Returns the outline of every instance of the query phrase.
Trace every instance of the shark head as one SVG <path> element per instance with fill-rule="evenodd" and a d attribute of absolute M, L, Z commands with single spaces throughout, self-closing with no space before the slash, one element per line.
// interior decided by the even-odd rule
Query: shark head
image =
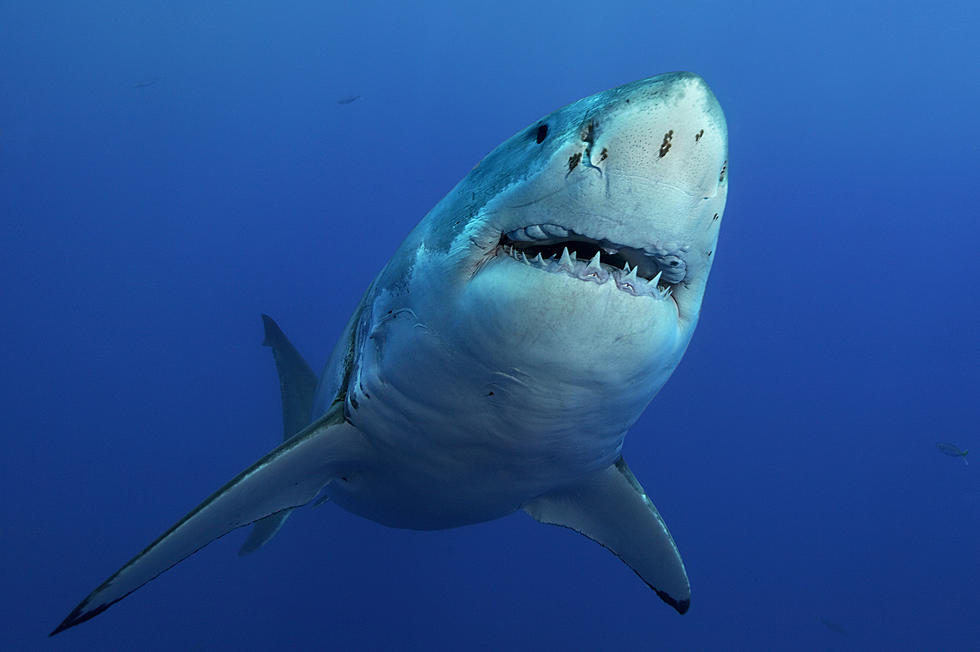
<path fill-rule="evenodd" d="M 460 305 L 453 310 L 482 324 L 471 329 L 486 336 L 478 345 L 500 349 L 502 336 L 527 366 L 534 362 L 601 382 L 605 371 L 612 383 L 646 378 L 639 392 L 649 400 L 676 365 L 696 325 L 715 250 L 727 193 L 727 128 L 723 111 L 702 77 L 684 72 L 655 76 L 590 96 L 556 111 L 519 132 L 487 156 L 429 216 L 440 218 L 425 233 L 422 249 L 448 248 L 448 266 L 439 272 L 457 284 Z"/>
<path fill-rule="evenodd" d="M 550 484 L 614 462 L 628 429 L 676 368 L 693 333 L 714 254 L 727 192 L 727 128 L 722 110 L 706 83 L 694 73 L 669 73 L 605 91 L 566 106 L 521 130 L 482 160 L 421 222 L 376 282 L 366 331 L 384 354 L 375 359 L 372 348 L 360 368 L 377 394 L 393 387 L 402 413 L 448 414 L 489 412 L 486 422 L 494 432 L 535 433 L 500 447 L 498 459 L 481 447 L 479 463 L 498 469 L 516 460 L 548 461 Z M 402 346 L 388 316 L 406 314 L 432 338 L 417 338 L 418 330 L 407 332 Z M 440 376 L 440 369 L 454 368 L 452 382 Z M 381 360 L 413 360 L 412 365 L 387 364 Z M 432 450 L 442 450 L 456 441 L 433 444 Z"/>
<path fill-rule="evenodd" d="M 632 297 L 671 298 L 681 321 L 696 320 L 715 247 L 727 192 L 727 126 L 720 106 L 703 79 L 691 73 L 673 73 L 639 81 L 586 98 L 548 115 L 499 147 L 478 166 L 496 170 L 498 191 L 457 241 L 477 262 L 480 273 L 493 259 L 507 259 L 573 280 L 613 287 Z M 535 283 L 543 299 L 566 281 L 542 276 Z M 490 268 L 504 275 L 515 269 L 501 264 Z M 633 308 L 646 304 L 626 301 Z"/>

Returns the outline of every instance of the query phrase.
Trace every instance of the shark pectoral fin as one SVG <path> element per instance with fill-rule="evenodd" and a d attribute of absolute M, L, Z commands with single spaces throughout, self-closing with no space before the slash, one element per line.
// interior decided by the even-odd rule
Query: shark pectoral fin
<path fill-rule="evenodd" d="M 690 586 L 684 565 L 676 546 L 661 516 L 621 457 L 617 462 L 577 484 L 542 495 L 524 506 L 524 510 L 538 521 L 570 528 L 599 543 L 610 550 L 629 566 L 666 602 L 682 614 L 688 610 L 690 602 Z"/>
<path fill-rule="evenodd" d="M 338 402 L 321 418 L 248 468 L 185 516 L 87 596 L 51 634 L 55 634 L 92 618 L 212 541 L 237 528 L 263 518 L 307 503 L 332 479 L 350 470 L 360 458 L 362 442 L 361 434 L 344 419 L 343 404 Z"/>
<path fill-rule="evenodd" d="M 286 521 L 292 510 L 283 510 L 283 511 L 270 515 L 255 522 L 248 536 L 240 548 L 238 554 L 241 556 L 249 555 L 265 545 L 268 541 L 272 539 Z"/>

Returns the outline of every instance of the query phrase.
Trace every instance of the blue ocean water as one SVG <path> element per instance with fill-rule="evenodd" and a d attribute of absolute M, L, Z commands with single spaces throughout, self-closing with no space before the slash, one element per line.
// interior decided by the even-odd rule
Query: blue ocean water
<path fill-rule="evenodd" d="M 980 314 L 977 194 L 980 89 L 975 72 L 980 11 L 974 3 L 585 3 L 129 3 L 0 4 L 0 361 L 5 436 L 0 464 L 1 649 L 709 650 L 748 649 L 869 650 L 975 649 L 980 639 L 980 466 L 940 454 L 936 441 L 980 450 Z M 297 512 L 276 539 L 253 557 L 236 556 L 243 532 L 219 540 L 96 619 L 50 640 L 45 636 L 83 596 L 201 499 L 274 446 L 281 436 L 278 384 L 268 350 L 261 347 L 260 312 L 272 314 L 317 369 L 323 363 L 365 287 L 416 222 L 489 150 L 542 115 L 593 92 L 669 70 L 693 70 L 706 77 L 727 113 L 730 141 L 730 198 L 698 331 L 682 364 L 626 440 L 624 454 L 666 519 L 685 559 L 693 590 L 691 612 L 679 617 L 613 556 L 584 538 L 518 514 L 490 523 L 442 532 L 394 531 L 327 505 Z"/>

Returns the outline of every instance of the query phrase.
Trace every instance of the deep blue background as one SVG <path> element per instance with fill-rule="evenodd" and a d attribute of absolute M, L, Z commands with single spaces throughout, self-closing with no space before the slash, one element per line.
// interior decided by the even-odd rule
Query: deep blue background
<path fill-rule="evenodd" d="M 520 2 L 430 3 L 117 2 L 4 2 L 0 7 L 0 371 L 4 431 L 0 473 L 0 649 L 31 649 L 974 649 L 980 639 L 980 457 L 971 467 L 937 452 L 936 440 L 979 449 L 980 329 L 978 190 L 978 10 L 975 3 L 755 3 Z M 731 151 L 729 202 L 700 328 L 682 365 L 626 440 L 626 458 L 664 514 L 686 561 L 694 591 L 690 614 L 680 618 L 614 557 L 586 539 L 518 514 L 496 522 L 434 534 L 390 530 L 328 505 L 298 512 L 266 550 L 246 559 L 235 556 L 243 534 L 227 536 L 91 622 L 48 641 L 45 636 L 85 594 L 193 505 L 276 443 L 281 434 L 278 387 L 268 350 L 261 348 L 260 312 L 270 312 L 318 369 L 366 285 L 413 225 L 490 149 L 540 116 L 581 96 L 676 68 L 698 71 L 709 81 L 728 115 Z"/>

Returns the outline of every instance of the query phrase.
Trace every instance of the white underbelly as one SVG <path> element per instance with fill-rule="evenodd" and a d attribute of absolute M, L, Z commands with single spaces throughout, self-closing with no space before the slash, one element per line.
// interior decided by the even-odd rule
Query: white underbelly
<path fill-rule="evenodd" d="M 349 418 L 374 448 L 375 456 L 356 477 L 332 484 L 327 490 L 332 499 L 351 511 L 388 525 L 424 529 L 442 528 L 493 519 L 514 511 L 535 497 L 612 463 L 618 457 L 625 433 L 644 408 L 628 393 L 604 392 L 592 378 L 564 378 L 522 368 L 520 361 L 504 355 L 493 355 L 496 365 L 471 357 L 406 316 L 367 342 L 348 394 Z"/>

